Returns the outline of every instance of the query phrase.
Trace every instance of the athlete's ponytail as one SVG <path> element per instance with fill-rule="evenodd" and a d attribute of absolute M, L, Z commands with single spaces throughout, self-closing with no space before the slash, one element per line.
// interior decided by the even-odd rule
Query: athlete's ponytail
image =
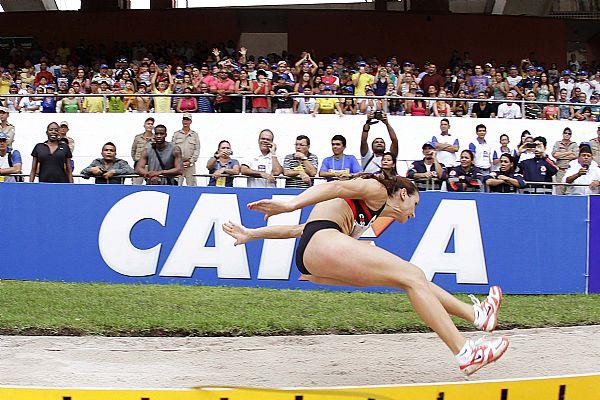
<path fill-rule="evenodd" d="M 408 195 L 413 195 L 418 192 L 418 189 L 412 181 L 408 178 L 396 175 L 394 176 L 388 176 L 383 170 L 382 173 L 377 174 L 369 173 L 361 173 L 356 175 L 357 178 L 368 179 L 374 179 L 381 183 L 386 189 L 388 196 L 391 196 L 401 189 L 406 189 Z"/>

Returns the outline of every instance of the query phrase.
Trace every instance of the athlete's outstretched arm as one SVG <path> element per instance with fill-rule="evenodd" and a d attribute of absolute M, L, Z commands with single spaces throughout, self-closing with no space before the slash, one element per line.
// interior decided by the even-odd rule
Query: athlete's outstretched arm
<path fill-rule="evenodd" d="M 265 213 L 265 219 L 278 214 L 289 212 L 335 198 L 346 198 L 367 200 L 368 199 L 373 200 L 380 197 L 383 201 L 387 196 L 386 191 L 380 183 L 374 179 L 365 179 L 359 178 L 346 181 L 334 181 L 310 187 L 292 200 L 286 201 L 265 199 L 247 204 L 249 209 L 259 211 Z"/>
<path fill-rule="evenodd" d="M 222 227 L 223 231 L 236 239 L 235 246 L 240 245 L 253 240 L 262 239 L 284 239 L 300 237 L 304 228 L 304 224 L 298 225 L 281 225 L 269 226 L 252 229 L 248 228 L 230 221 L 223 224 Z"/>

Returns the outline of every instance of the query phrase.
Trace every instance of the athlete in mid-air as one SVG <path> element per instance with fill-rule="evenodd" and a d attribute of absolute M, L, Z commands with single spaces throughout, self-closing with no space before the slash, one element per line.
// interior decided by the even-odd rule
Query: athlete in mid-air
<path fill-rule="evenodd" d="M 316 284 L 354 286 L 394 287 L 404 290 L 416 312 L 429 327 L 434 330 L 454 354 L 461 371 L 469 375 L 501 357 L 509 345 L 506 337 L 483 337 L 477 340 L 468 340 L 457 330 L 448 313 L 474 323 L 477 328 L 489 332 L 496 328 L 502 293 L 500 287 L 492 286 L 488 297 L 481 303 L 475 297 L 473 306 L 463 302 L 428 280 L 419 268 L 385 250 L 357 240 L 377 217 L 390 217 L 402 224 L 415 216 L 415 209 L 419 201 L 419 192 L 411 181 L 403 177 L 374 174 L 365 174 L 348 181 L 335 181 L 314 186 L 288 201 L 266 199 L 247 204 L 249 209 L 263 212 L 266 220 L 271 216 L 300 209 L 307 206 L 314 205 L 306 224 L 289 226 L 270 226 L 252 229 L 230 222 L 223 224 L 223 230 L 236 239 L 236 246 L 255 239 L 300 238 L 296 253 L 296 265 L 306 279 Z"/>

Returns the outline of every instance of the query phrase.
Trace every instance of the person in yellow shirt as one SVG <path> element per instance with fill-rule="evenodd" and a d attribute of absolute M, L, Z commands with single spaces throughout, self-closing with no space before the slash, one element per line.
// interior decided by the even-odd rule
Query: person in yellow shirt
<path fill-rule="evenodd" d="M 312 114 L 314 115 L 319 114 L 333 114 L 337 111 L 338 115 L 343 116 L 342 109 L 338 98 L 332 98 L 317 98 L 314 110 Z M 332 89 L 330 85 L 326 85 L 323 90 L 322 95 L 332 95 Z"/>
<path fill-rule="evenodd" d="M 88 113 L 100 113 L 104 112 L 104 100 L 102 96 L 87 96 L 83 98 L 82 107 L 82 111 Z M 97 82 L 93 81 L 90 86 L 92 94 L 99 94 L 99 86 Z"/>
<path fill-rule="evenodd" d="M 162 71 L 155 63 L 155 71 L 151 79 L 151 85 L 152 93 L 157 94 L 169 94 L 173 93 L 172 89 L 174 81 L 171 71 L 171 65 L 169 65 Z M 167 96 L 157 96 L 153 97 L 154 107 L 154 113 L 167 113 L 171 112 L 171 97 Z M 168 81 L 164 80 L 158 81 L 159 72 L 165 72 L 161 75 L 168 77 Z"/>
<path fill-rule="evenodd" d="M 364 62 L 359 62 L 359 71 L 352 75 L 352 82 L 355 87 L 355 96 L 364 96 L 366 87 L 373 84 L 375 80 L 375 77 L 367 72 L 367 64 Z"/>
<path fill-rule="evenodd" d="M 6 72 L 3 72 L 1 77 L 0 80 L 0 94 L 8 94 L 10 89 L 11 84 L 15 83 L 14 82 L 11 73 L 8 71 L 4 71 Z"/>

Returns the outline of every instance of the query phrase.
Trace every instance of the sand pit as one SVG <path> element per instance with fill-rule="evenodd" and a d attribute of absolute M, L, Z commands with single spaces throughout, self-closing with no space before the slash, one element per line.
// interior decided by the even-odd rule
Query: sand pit
<path fill-rule="evenodd" d="M 263 387 L 370 385 L 419 383 L 466 380 L 456 367 L 449 352 L 434 334 L 390 334 L 386 335 L 352 335 L 216 338 L 44 337 L 0 336 L 0 385 L 12 385 L 56 387 L 184 387 L 207 385 L 238 385 Z M 600 372 L 600 326 L 550 328 L 496 332 L 509 336 L 511 346 L 503 359 L 473 376 L 470 380 L 504 379 Z"/>

